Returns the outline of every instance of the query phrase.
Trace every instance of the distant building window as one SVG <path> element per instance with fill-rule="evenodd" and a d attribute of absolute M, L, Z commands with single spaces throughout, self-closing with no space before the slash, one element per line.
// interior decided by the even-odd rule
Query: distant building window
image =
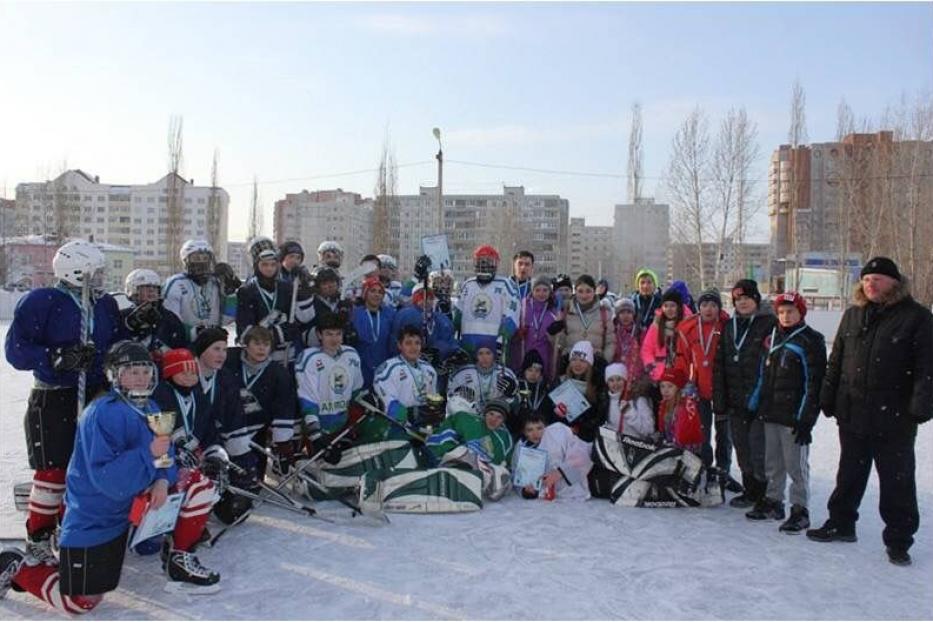
<path fill-rule="evenodd" d="M 114 260 L 113 261 L 113 268 L 118 269 L 122 269 L 123 265 L 123 264 L 122 260 L 116 259 Z"/>

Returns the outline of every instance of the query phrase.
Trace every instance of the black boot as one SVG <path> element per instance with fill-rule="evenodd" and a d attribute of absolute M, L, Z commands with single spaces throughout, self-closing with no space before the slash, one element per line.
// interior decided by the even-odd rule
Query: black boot
<path fill-rule="evenodd" d="M 830 519 L 825 522 L 821 528 L 807 530 L 806 534 L 809 539 L 819 542 L 831 542 L 835 541 L 846 542 L 857 542 L 857 537 L 854 525 L 848 528 L 840 527 Z"/>
<path fill-rule="evenodd" d="M 886 551 L 890 562 L 895 565 L 900 566 L 909 566 L 912 564 L 912 560 L 907 550 L 891 547 L 887 547 Z"/>
<path fill-rule="evenodd" d="M 744 486 L 732 477 L 732 476 L 725 472 L 721 472 L 720 477 L 725 479 L 724 486 L 726 491 L 739 494 L 744 492 Z"/>
<path fill-rule="evenodd" d="M 794 504 L 791 509 L 790 516 L 779 528 L 780 531 L 789 534 L 799 534 L 810 526 L 809 516 L 807 508 Z"/>
<path fill-rule="evenodd" d="M 775 520 L 783 520 L 785 516 L 784 506 L 782 502 L 777 501 L 762 497 L 755 505 L 753 509 L 745 514 L 747 519 L 757 521 L 770 519 Z"/>
<path fill-rule="evenodd" d="M 754 491 L 754 484 L 755 480 L 744 473 L 742 474 L 743 484 L 743 492 L 737 496 L 732 498 L 729 503 L 730 507 L 739 508 L 748 508 L 753 506 L 757 500 Z"/>

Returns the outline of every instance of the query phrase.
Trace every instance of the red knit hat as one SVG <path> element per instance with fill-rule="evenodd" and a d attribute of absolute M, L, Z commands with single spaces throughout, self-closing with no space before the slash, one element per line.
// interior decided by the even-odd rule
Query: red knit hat
<path fill-rule="evenodd" d="M 686 385 L 687 381 L 686 374 L 679 368 L 666 367 L 659 381 L 660 382 L 668 382 L 674 384 L 681 389 Z"/>
<path fill-rule="evenodd" d="M 380 280 L 378 276 L 370 276 L 363 280 L 362 285 L 362 290 L 365 295 L 368 290 L 374 287 L 378 287 L 384 291 L 385 291 L 385 287 Z"/>
<path fill-rule="evenodd" d="M 168 350 L 162 357 L 162 374 L 164 378 L 169 380 L 179 373 L 190 372 L 197 373 L 198 367 L 194 355 L 189 350 L 182 348 Z"/>
<path fill-rule="evenodd" d="M 421 282 L 413 287 L 411 298 L 413 305 L 419 306 L 423 304 L 425 296 L 426 294 L 429 300 L 433 300 L 435 298 L 433 290 L 429 288 L 426 290 Z"/>
<path fill-rule="evenodd" d="M 790 304 L 796 307 L 800 313 L 802 319 L 806 316 L 807 310 L 806 300 L 797 292 L 786 292 L 776 296 L 773 301 L 773 306 L 775 313 L 777 313 L 778 307 L 786 304 Z"/>

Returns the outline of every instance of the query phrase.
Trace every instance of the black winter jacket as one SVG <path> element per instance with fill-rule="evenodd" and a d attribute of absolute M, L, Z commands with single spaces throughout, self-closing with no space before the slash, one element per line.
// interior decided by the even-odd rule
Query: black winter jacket
<path fill-rule="evenodd" d="M 757 415 L 763 421 L 800 429 L 811 429 L 818 419 L 820 392 L 826 368 L 826 349 L 824 336 L 807 325 L 799 325 L 786 330 L 778 326 L 768 338 L 762 361 L 759 385 L 752 400 L 758 400 Z M 770 353 L 770 347 L 776 348 Z"/>
<path fill-rule="evenodd" d="M 275 361 L 270 361 L 261 374 L 256 378 L 248 379 L 252 383 L 248 389 L 241 348 L 229 348 L 224 368 L 237 380 L 241 400 L 246 420 L 246 427 L 253 434 L 267 428 L 271 429 L 273 442 L 285 442 L 292 438 L 298 414 L 295 383 L 285 366 Z"/>
<path fill-rule="evenodd" d="M 747 321 L 729 319 L 724 326 L 717 350 L 713 373 L 713 409 L 716 414 L 727 414 L 750 419 L 754 416 L 747 408 L 749 399 L 757 384 L 762 356 L 767 353 L 765 342 L 776 322 L 776 318 L 766 307 L 756 313 L 749 327 Z M 747 325 L 749 330 L 739 351 L 736 347 L 736 327 L 741 340 Z M 733 358 L 738 354 L 738 362 Z"/>
<path fill-rule="evenodd" d="M 237 290 L 236 295 L 237 300 L 236 317 L 237 341 L 242 343 L 242 338 L 245 332 L 251 327 L 262 323 L 272 331 L 274 340 L 273 349 L 278 349 L 291 342 L 297 338 L 299 329 L 297 325 L 293 327 L 287 325 L 287 321 L 290 314 L 292 286 L 276 279 L 271 310 L 259 290 L 260 286 L 258 280 L 254 278 L 249 280 Z M 276 310 L 279 314 L 277 319 L 273 319 L 269 314 Z"/>
<path fill-rule="evenodd" d="M 933 418 L 933 314 L 910 297 L 908 285 L 902 281 L 882 305 L 870 303 L 859 286 L 855 294 L 855 305 L 846 310 L 837 332 L 821 394 L 821 407 L 827 416 L 835 417 L 841 429 L 860 435 L 873 434 L 915 435 L 918 424 Z"/>

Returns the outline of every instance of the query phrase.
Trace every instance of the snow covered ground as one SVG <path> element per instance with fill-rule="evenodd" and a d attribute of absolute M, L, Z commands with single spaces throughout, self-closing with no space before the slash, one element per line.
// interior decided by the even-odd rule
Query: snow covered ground
<path fill-rule="evenodd" d="M 749 523 L 739 510 L 723 507 L 694 510 L 650 510 L 614 507 L 599 499 L 583 503 L 527 501 L 511 496 L 475 514 L 440 516 L 392 515 L 392 525 L 372 527 L 346 519 L 335 525 L 266 507 L 212 548 L 200 551 L 203 562 L 222 571 L 222 593 L 194 598 L 164 593 L 157 558 L 128 556 L 120 586 L 88 617 L 98 619 L 718 619 L 933 619 L 933 426 L 927 424 L 918 438 L 918 483 L 922 521 L 910 569 L 888 564 L 881 541 L 877 480 L 874 475 L 864 501 L 856 544 L 819 544 L 777 532 L 777 523 Z M 21 421 L 32 377 L 14 370 L 3 360 L 0 371 L 0 535 L 22 534 L 23 516 L 13 510 L 11 485 L 28 478 Z M 812 460 L 812 515 L 817 524 L 826 517 L 825 504 L 832 487 L 838 453 L 834 423 L 823 418 L 815 430 Z M 0 604 L 0 619 L 64 618 L 31 596 L 11 592 Z M 335 515 L 348 516 L 339 505 L 324 502 L 318 507 Z"/>

